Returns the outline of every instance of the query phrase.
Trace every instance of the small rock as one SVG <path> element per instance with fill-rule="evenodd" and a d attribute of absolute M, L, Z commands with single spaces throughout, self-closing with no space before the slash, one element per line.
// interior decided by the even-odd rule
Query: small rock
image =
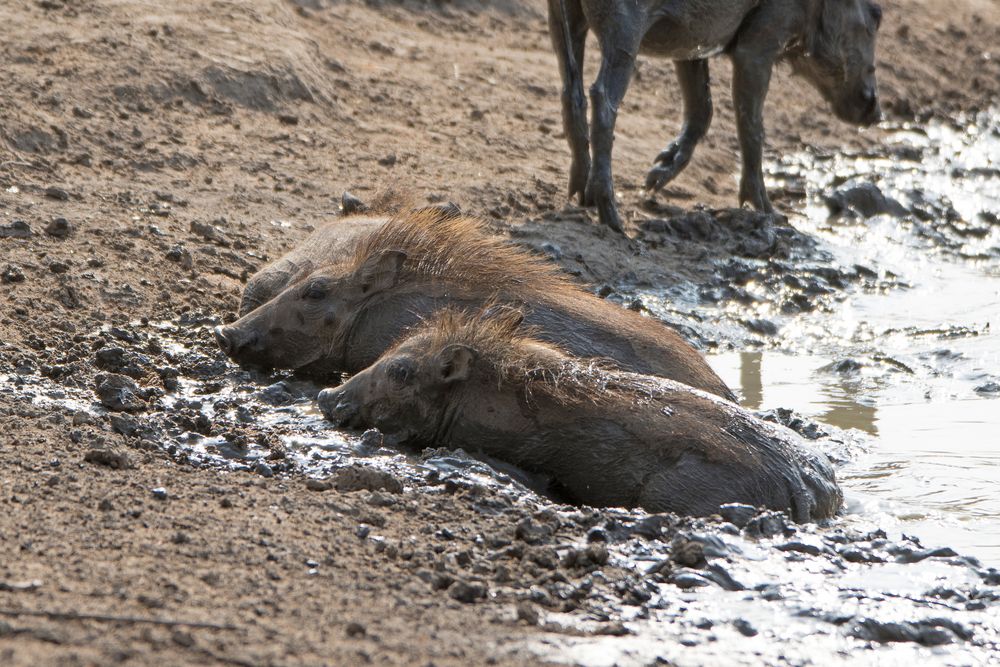
<path fill-rule="evenodd" d="M 384 443 L 384 435 L 377 429 L 368 429 L 362 433 L 359 444 L 364 450 L 373 452 L 376 451 L 382 447 Z"/>
<path fill-rule="evenodd" d="M 290 114 L 279 114 L 278 119 L 282 124 L 291 125 L 298 125 L 299 121 L 298 115 Z"/>
<path fill-rule="evenodd" d="M 526 517 L 519 522 L 515 529 L 515 538 L 532 545 L 540 544 L 546 541 L 552 536 L 553 532 L 552 528 L 546 524 L 538 524 L 531 519 Z"/>
<path fill-rule="evenodd" d="M 0 275 L 0 282 L 7 284 L 24 282 L 26 278 L 22 270 L 16 265 L 12 264 L 8 264 Z"/>
<path fill-rule="evenodd" d="M 274 473 L 273 469 L 268 464 L 261 460 L 257 460 L 254 466 L 254 471 L 258 474 L 266 478 L 270 478 L 273 477 Z"/>
<path fill-rule="evenodd" d="M 752 637 L 757 635 L 758 631 L 747 619 L 740 618 L 733 621 L 733 626 L 743 635 L 747 637 Z"/>
<path fill-rule="evenodd" d="M 108 498 L 103 498 L 98 505 L 98 509 L 101 511 L 112 511 L 114 507 L 112 501 Z"/>
<path fill-rule="evenodd" d="M 180 245 L 175 245 L 166 253 L 165 257 L 170 261 L 179 263 L 185 270 L 191 269 L 193 265 L 193 259 L 189 251 Z"/>
<path fill-rule="evenodd" d="M 617 620 L 602 625 L 598 627 L 594 634 L 606 636 L 611 636 L 618 637 L 630 635 L 631 632 L 621 621 Z"/>
<path fill-rule="evenodd" d="M 70 196 L 69 192 L 67 190 L 53 186 L 49 186 L 44 191 L 44 195 L 49 198 L 61 201 L 65 201 L 69 200 Z"/>
<path fill-rule="evenodd" d="M 0 238 L 30 238 L 33 234 L 29 224 L 22 220 L 13 220 L 10 224 L 0 225 Z"/>
<path fill-rule="evenodd" d="M 906 217 L 909 212 L 900 202 L 883 194 L 881 190 L 873 183 L 862 183 L 855 186 L 841 189 L 823 199 L 832 215 L 838 215 L 848 211 L 857 213 L 865 218 L 886 214 L 896 218 Z"/>
<path fill-rule="evenodd" d="M 334 484 L 337 490 L 341 492 L 349 492 L 363 490 L 375 491 L 382 490 L 397 494 L 403 492 L 403 484 L 389 473 L 382 471 L 357 465 L 352 465 L 338 470 Z"/>
<path fill-rule="evenodd" d="M 390 167 L 394 166 L 397 162 L 397 157 L 395 153 L 391 153 L 379 159 L 378 160 L 378 164 L 385 167 Z"/>
<path fill-rule="evenodd" d="M 813 556 L 818 556 L 823 551 L 818 545 L 806 543 L 801 541 L 790 541 L 782 544 L 776 545 L 776 548 L 781 551 L 802 553 Z"/>
<path fill-rule="evenodd" d="M 96 393 L 101 403 L 110 410 L 118 412 L 135 412 L 143 410 L 147 407 L 146 403 L 138 386 L 132 379 L 126 376 L 112 373 L 98 375 Z"/>
<path fill-rule="evenodd" d="M 757 514 L 757 510 L 753 506 L 737 503 L 730 503 L 719 506 L 719 514 L 727 521 L 742 529 L 747 526 L 751 519 Z"/>
<path fill-rule="evenodd" d="M 61 261 L 53 261 L 48 267 L 51 272 L 57 274 L 61 274 L 65 273 L 69 270 L 70 266 L 66 263 Z"/>
<path fill-rule="evenodd" d="M 328 491 L 334 487 L 333 483 L 327 480 L 322 480 L 314 478 L 310 478 L 306 480 L 305 485 L 308 490 L 320 492 Z"/>
<path fill-rule="evenodd" d="M 280 381 L 266 387 L 256 395 L 259 400 L 270 405 L 279 406 L 287 405 L 295 401 L 296 397 L 290 392 L 287 383 Z"/>
<path fill-rule="evenodd" d="M 700 574 L 692 570 L 685 569 L 676 571 L 670 578 L 670 582 L 679 588 L 686 589 L 709 586 L 713 583 Z"/>
<path fill-rule="evenodd" d="M 121 470 L 131 468 L 131 461 L 126 453 L 104 448 L 92 448 L 85 453 L 84 460 L 86 462 Z"/>
<path fill-rule="evenodd" d="M 534 605 L 527 601 L 521 601 L 517 603 L 515 610 L 517 619 L 525 622 L 530 625 L 538 625 L 540 618 L 540 614 L 538 610 Z"/>
<path fill-rule="evenodd" d="M 746 535 L 750 537 L 763 538 L 771 537 L 789 532 L 788 522 L 785 516 L 781 512 L 766 511 L 759 514 L 746 524 L 744 531 Z"/>
<path fill-rule="evenodd" d="M 345 630 L 347 637 L 354 638 L 364 637 L 366 634 L 366 627 L 360 623 L 356 622 L 351 622 L 346 625 Z"/>
<path fill-rule="evenodd" d="M 138 422 L 132 416 L 126 415 L 111 415 L 110 420 L 113 431 L 129 437 L 133 436 L 138 432 L 139 426 Z"/>
<path fill-rule="evenodd" d="M 58 238 L 65 238 L 71 233 L 72 227 L 66 219 L 61 217 L 56 217 L 45 228 L 45 232 L 51 236 Z"/>
<path fill-rule="evenodd" d="M 154 499 L 163 501 L 168 499 L 168 493 L 166 489 L 162 487 L 157 487 L 153 489 L 152 488 L 151 493 Z"/>
<path fill-rule="evenodd" d="M 602 542 L 606 544 L 609 540 L 609 537 L 607 533 L 603 528 L 595 526 L 589 529 L 587 532 L 586 538 L 588 543 Z"/>
<path fill-rule="evenodd" d="M 451 598 L 463 603 L 469 604 L 486 597 L 487 591 L 485 584 L 477 582 L 469 582 L 458 579 L 448 590 L 448 594 Z"/>
<path fill-rule="evenodd" d="M 1000 394 L 1000 382 L 994 381 L 990 381 L 975 388 L 976 393 L 987 395 L 995 395 Z"/>

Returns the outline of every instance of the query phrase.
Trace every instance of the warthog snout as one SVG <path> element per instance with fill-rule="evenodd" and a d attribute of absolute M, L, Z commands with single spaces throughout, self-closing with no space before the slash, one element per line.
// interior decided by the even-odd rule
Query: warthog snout
<path fill-rule="evenodd" d="M 345 393 L 339 388 L 329 388 L 321 391 L 317 398 L 318 405 L 326 418 L 338 426 L 350 426 L 358 413 L 358 409 Z"/>
<path fill-rule="evenodd" d="M 231 327 L 218 326 L 214 328 L 214 334 L 218 344 L 224 353 L 228 356 L 234 359 L 238 359 L 240 353 L 254 346 L 257 342 L 257 337 L 255 333 L 245 334 Z"/>

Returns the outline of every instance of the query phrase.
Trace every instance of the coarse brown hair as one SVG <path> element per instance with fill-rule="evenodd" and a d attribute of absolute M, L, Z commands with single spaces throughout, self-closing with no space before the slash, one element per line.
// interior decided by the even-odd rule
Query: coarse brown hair
<path fill-rule="evenodd" d="M 456 216 L 438 209 L 411 209 L 395 214 L 386 225 L 359 240 L 349 254 L 345 268 L 350 272 L 358 270 L 368 261 L 387 251 L 403 252 L 407 256 L 402 267 L 401 279 L 415 281 L 446 279 L 450 282 L 485 286 L 498 293 L 525 293 L 582 292 L 563 271 L 552 263 L 490 233 L 484 221 L 465 215 Z"/>

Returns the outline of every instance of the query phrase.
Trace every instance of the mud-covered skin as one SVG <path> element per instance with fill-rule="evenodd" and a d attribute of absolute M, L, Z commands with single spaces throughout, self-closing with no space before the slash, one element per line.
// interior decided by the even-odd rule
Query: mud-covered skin
<path fill-rule="evenodd" d="M 448 313 L 419 331 L 340 387 L 325 390 L 317 397 L 321 410 L 335 424 L 356 428 L 376 427 L 394 444 L 411 447 L 448 446 L 502 460 L 533 473 L 552 476 L 562 494 L 574 502 L 594 506 L 640 507 L 648 511 L 703 516 L 716 513 L 721 504 L 739 502 L 788 512 L 794 520 L 802 522 L 834 516 L 843 499 L 832 468 L 824 456 L 807 448 L 793 433 L 766 424 L 735 405 L 672 381 L 588 366 L 537 340 L 515 337 L 519 318 L 481 316 L 463 317 Z"/>
<path fill-rule="evenodd" d="M 404 331 L 446 306 L 477 310 L 489 302 L 513 303 L 524 310 L 526 324 L 536 329 L 539 339 L 559 345 L 578 357 L 609 359 L 625 370 L 667 377 L 730 400 L 734 396 L 699 353 L 673 329 L 604 300 L 576 286 L 549 263 L 487 235 L 475 221 L 463 218 L 437 218 L 437 213 L 425 211 L 397 218 L 386 229 L 385 243 L 354 264 L 344 263 L 318 269 L 232 324 L 216 329 L 217 340 L 226 354 L 243 365 L 292 369 L 321 380 L 331 381 L 344 372 L 359 372 L 379 358 Z M 426 255 L 428 246 L 440 254 L 433 261 L 418 258 L 413 243 L 405 239 L 417 236 Z"/>
<path fill-rule="evenodd" d="M 772 211 L 762 177 L 763 107 L 774 63 L 785 59 L 821 93 L 841 120 L 860 125 L 871 125 L 880 119 L 874 71 L 875 36 L 881 20 L 881 9 L 867 0 L 642 0 L 626 3 L 603 0 L 548 0 L 550 31 L 561 71 L 564 128 L 572 154 L 569 193 L 585 205 L 598 207 L 601 221 L 616 230 L 624 231 L 614 198 L 611 158 L 616 117 L 639 53 L 674 59 L 684 103 L 684 122 L 680 135 L 657 157 L 645 183 L 649 190 L 661 189 L 685 168 L 713 118 L 707 58 L 725 51 L 733 63 L 733 96 L 743 163 L 739 199 L 762 211 Z M 602 56 L 600 72 L 590 90 L 592 123 L 589 140 L 582 74 L 583 53 L 588 29 L 595 32 Z"/>

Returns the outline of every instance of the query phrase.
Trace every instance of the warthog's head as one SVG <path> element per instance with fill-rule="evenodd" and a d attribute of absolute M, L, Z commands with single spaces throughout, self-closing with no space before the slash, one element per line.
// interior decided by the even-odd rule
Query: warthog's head
<path fill-rule="evenodd" d="M 377 362 L 338 387 L 323 390 L 318 397 L 318 405 L 328 419 L 337 425 L 352 428 L 375 427 L 381 430 L 391 444 L 402 445 L 415 438 L 431 439 L 445 424 L 450 405 L 445 393 L 468 381 L 477 359 L 477 354 L 470 346 L 454 344 L 432 350 L 431 335 L 424 334 L 411 337 L 381 357 Z"/>
<path fill-rule="evenodd" d="M 876 37 L 882 18 L 882 8 L 869 0 L 815 0 L 814 10 L 800 49 L 794 50 L 788 55 L 794 71 L 811 82 L 831 105 L 836 116 L 847 122 L 864 126 L 872 125 L 882 119 L 878 99 L 875 72 L 875 55 Z"/>
<path fill-rule="evenodd" d="M 312 370 L 319 372 L 343 371 L 342 363 L 348 336 L 363 310 L 366 300 L 394 285 L 406 255 L 398 252 L 386 251 L 371 258 L 356 270 L 347 271 L 335 266 L 318 269 L 230 325 L 215 328 L 215 334 L 219 345 L 228 356 L 240 364 L 268 368 Z"/>

